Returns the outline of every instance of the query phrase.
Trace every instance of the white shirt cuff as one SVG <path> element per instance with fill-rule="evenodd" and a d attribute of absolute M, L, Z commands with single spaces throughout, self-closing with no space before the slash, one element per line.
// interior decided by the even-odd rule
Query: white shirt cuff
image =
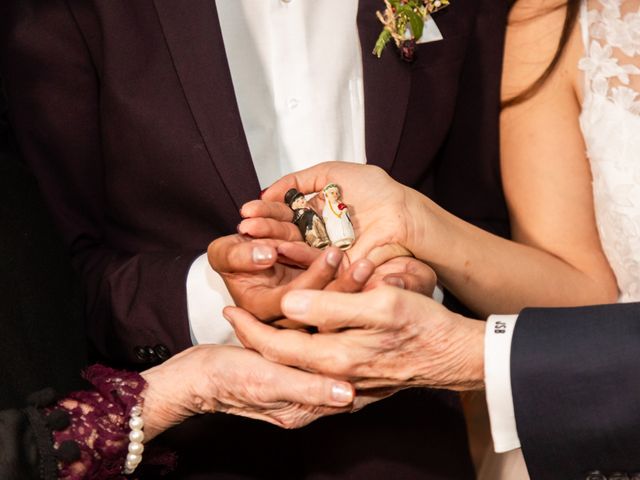
<path fill-rule="evenodd" d="M 517 431 L 511 383 L 510 360 L 512 338 L 518 315 L 492 315 L 487 321 L 485 340 L 485 381 L 487 402 L 495 453 L 501 453 L 516 449 L 521 446 Z"/>
<path fill-rule="evenodd" d="M 236 305 L 233 300 L 221 276 L 210 267 L 206 254 L 203 254 L 194 261 L 189 270 L 186 283 L 188 316 L 192 341 L 194 345 L 203 344 L 231 344 L 240 345 L 232 327 L 224 318 L 222 314 L 223 307 Z"/>

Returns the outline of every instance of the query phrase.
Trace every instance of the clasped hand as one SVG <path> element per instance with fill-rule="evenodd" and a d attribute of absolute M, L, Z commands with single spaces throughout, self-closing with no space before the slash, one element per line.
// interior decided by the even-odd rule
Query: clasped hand
<path fill-rule="evenodd" d="M 227 308 L 224 313 L 245 346 L 261 354 L 264 364 L 255 364 L 270 373 L 277 366 L 285 376 L 295 372 L 313 376 L 302 380 L 347 381 L 360 391 L 353 404 L 318 408 L 317 404 L 311 409 L 304 405 L 304 399 L 285 388 L 279 391 L 280 407 L 263 405 L 257 412 L 249 402 L 222 407 L 229 411 L 281 424 L 281 408 L 290 414 L 285 426 L 300 426 L 322 415 L 360 408 L 366 403 L 408 386 L 425 385 L 463 389 L 469 383 L 451 367 L 453 357 L 464 370 L 477 357 L 443 347 L 442 339 L 449 341 L 457 336 L 458 327 L 463 321 L 429 299 L 436 282 L 435 274 L 428 266 L 412 257 L 412 247 L 419 242 L 422 232 L 412 218 L 419 213 L 420 201 L 413 191 L 395 182 L 379 168 L 335 162 L 323 165 L 283 178 L 267 191 L 261 200 L 250 202 L 243 207 L 239 234 L 218 239 L 209 246 L 209 263 L 222 277 L 238 307 Z M 329 181 L 349 186 L 346 193 L 358 239 L 347 255 L 332 247 L 322 252 L 303 244 L 299 230 L 291 223 L 292 211 L 281 201 L 289 187 L 305 192 L 319 191 Z M 228 378 L 228 385 L 239 379 Z M 217 409 L 226 404 L 216 401 Z"/>

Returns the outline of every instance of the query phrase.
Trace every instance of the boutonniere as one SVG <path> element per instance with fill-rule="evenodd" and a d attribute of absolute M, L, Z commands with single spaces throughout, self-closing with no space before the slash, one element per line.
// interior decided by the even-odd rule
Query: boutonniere
<path fill-rule="evenodd" d="M 388 43 L 393 39 L 398 49 L 402 59 L 409 62 L 414 60 L 416 43 L 422 36 L 425 23 L 432 14 L 448 6 L 450 0 L 384 0 L 386 7 L 384 12 L 375 12 L 378 18 L 384 27 L 375 45 L 373 52 L 379 59 Z"/>

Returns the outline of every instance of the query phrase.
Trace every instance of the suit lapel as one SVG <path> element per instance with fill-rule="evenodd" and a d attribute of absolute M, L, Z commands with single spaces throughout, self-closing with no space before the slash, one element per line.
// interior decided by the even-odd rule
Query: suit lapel
<path fill-rule="evenodd" d="M 360 0 L 357 21 L 362 52 L 365 108 L 365 139 L 367 159 L 368 163 L 376 165 L 390 171 L 395 159 L 404 125 L 404 120 L 409 98 L 411 66 L 401 61 L 399 56 L 395 54 L 393 45 L 389 45 L 380 59 L 371 53 L 383 26 L 376 17 L 376 11 L 384 9 L 384 2 L 380 0 Z"/>
<path fill-rule="evenodd" d="M 155 5 L 170 52 L 187 100 L 214 167 L 219 175 L 238 208 L 247 201 L 257 197 L 260 190 L 259 184 L 244 132 L 235 96 L 215 4 L 213 0 L 154 0 Z"/>

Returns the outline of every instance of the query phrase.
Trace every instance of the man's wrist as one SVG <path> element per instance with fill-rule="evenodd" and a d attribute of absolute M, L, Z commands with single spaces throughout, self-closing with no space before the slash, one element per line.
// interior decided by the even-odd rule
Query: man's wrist
<path fill-rule="evenodd" d="M 484 322 L 467 318 L 446 310 L 447 312 L 443 321 L 442 329 L 438 332 L 429 329 L 424 333 L 429 336 L 422 343 L 432 350 L 430 355 L 423 355 L 425 362 L 419 362 L 415 365 L 416 369 L 412 386 L 419 386 L 429 388 L 441 388 L 456 391 L 482 390 L 484 386 Z"/>
<path fill-rule="evenodd" d="M 465 328 L 459 330 L 463 333 L 461 340 L 465 361 L 462 366 L 461 390 L 481 390 L 485 388 L 484 377 L 485 328 L 485 322 L 477 320 L 468 319 L 463 317 L 463 322 L 465 322 Z"/>

